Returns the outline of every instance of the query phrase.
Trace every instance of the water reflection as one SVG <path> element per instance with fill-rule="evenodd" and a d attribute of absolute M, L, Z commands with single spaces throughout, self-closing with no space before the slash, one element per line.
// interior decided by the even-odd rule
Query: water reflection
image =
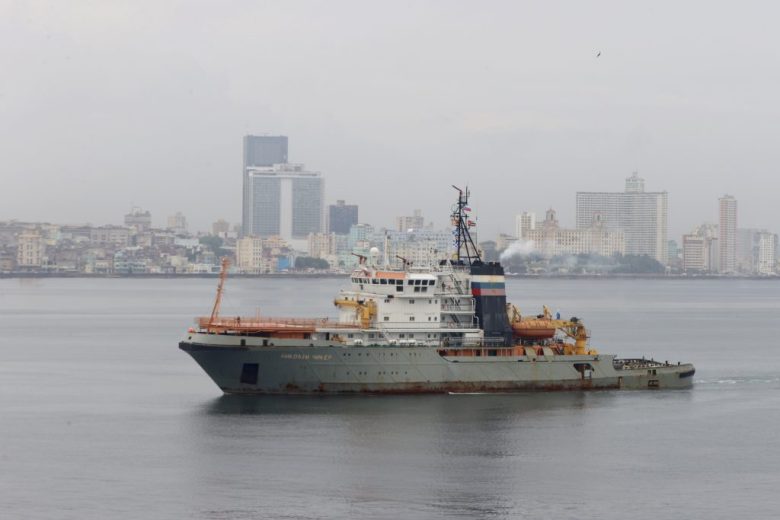
<path fill-rule="evenodd" d="M 559 409 L 581 409 L 588 405 L 589 394 L 581 392 L 560 392 L 553 393 L 471 394 L 455 394 L 419 396 L 318 395 L 314 396 L 272 395 L 251 396 L 243 395 L 223 395 L 205 404 L 198 412 L 207 415 L 269 415 L 292 414 L 335 414 L 348 415 L 383 412 L 395 413 L 402 411 L 409 413 L 417 413 L 427 410 L 433 413 L 444 411 L 455 420 L 493 420 L 498 415 L 515 416 Z M 607 398 L 612 392 L 599 392 L 599 400 Z"/>
<path fill-rule="evenodd" d="M 511 517 L 526 507 L 515 491 L 533 480 L 539 470 L 538 453 L 547 453 L 554 447 L 583 434 L 588 410 L 607 405 L 614 396 L 609 392 L 574 392 L 473 395 L 353 396 L 222 396 L 204 404 L 192 417 L 198 431 L 191 446 L 195 463 L 192 486 L 206 488 L 215 471 L 235 489 L 249 482 L 272 492 L 266 506 L 280 505 L 276 513 L 285 514 L 282 504 L 304 490 L 312 503 L 335 515 L 359 511 L 361 517 L 384 517 L 387 510 L 404 510 L 407 517 Z M 304 518 L 313 511 L 299 511 Z"/>

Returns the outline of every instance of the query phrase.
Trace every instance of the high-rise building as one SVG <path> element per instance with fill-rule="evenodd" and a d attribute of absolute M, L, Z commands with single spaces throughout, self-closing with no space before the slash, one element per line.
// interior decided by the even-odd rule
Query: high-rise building
<path fill-rule="evenodd" d="M 758 250 L 756 268 L 756 272 L 761 275 L 770 275 L 775 273 L 776 257 L 775 258 L 777 237 L 773 234 L 765 231 L 759 233 L 758 244 Z"/>
<path fill-rule="evenodd" d="M 172 231 L 178 234 L 187 234 L 187 224 L 186 217 L 180 212 L 176 212 L 176 214 L 168 217 L 167 222 L 167 229 Z"/>
<path fill-rule="evenodd" d="M 516 217 L 515 229 L 516 228 L 515 234 L 516 238 L 523 240 L 527 240 L 527 234 L 528 232 L 536 229 L 536 214 L 532 212 L 524 212 Z"/>
<path fill-rule="evenodd" d="M 719 199 L 719 231 L 718 235 L 719 241 L 719 272 L 724 273 L 732 273 L 736 272 L 737 231 L 737 201 L 733 196 L 725 195 Z"/>
<path fill-rule="evenodd" d="M 347 205 L 344 200 L 338 200 L 335 205 L 329 205 L 328 214 L 328 233 L 334 233 L 340 235 L 348 235 L 352 226 L 358 223 L 358 205 Z"/>
<path fill-rule="evenodd" d="M 623 230 L 625 238 L 625 253 L 633 255 L 647 255 L 665 264 L 668 260 L 667 249 L 667 214 L 668 196 L 667 192 L 644 192 L 644 180 L 635 172 L 631 177 L 627 178 L 624 192 L 576 192 L 576 225 L 578 229 L 585 229 L 599 222 L 608 230 Z"/>
<path fill-rule="evenodd" d="M 296 239 L 305 240 L 310 233 L 322 233 L 323 213 L 324 181 L 320 173 L 307 171 L 302 164 L 276 164 L 269 167 L 247 167 L 246 172 L 246 181 L 249 193 L 249 203 L 246 209 L 246 222 L 243 228 L 243 235 L 265 237 L 277 235 L 288 241 Z"/>
<path fill-rule="evenodd" d="M 396 231 L 405 232 L 411 230 L 421 230 L 424 226 L 424 218 L 422 215 L 421 210 L 417 209 L 414 212 L 413 216 L 400 216 L 396 218 Z"/>
<path fill-rule="evenodd" d="M 276 164 L 286 164 L 288 160 L 288 138 L 284 136 L 262 136 L 248 135 L 243 138 L 243 166 L 242 170 L 243 182 L 243 198 L 242 229 L 244 235 L 250 235 L 252 213 L 251 208 L 253 204 L 251 187 L 249 183 L 248 170 L 255 167 L 272 167 Z"/>

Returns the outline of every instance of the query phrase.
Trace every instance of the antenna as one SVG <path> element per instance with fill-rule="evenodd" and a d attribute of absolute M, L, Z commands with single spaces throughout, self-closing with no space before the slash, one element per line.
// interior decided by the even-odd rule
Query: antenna
<path fill-rule="evenodd" d="M 456 259 L 460 262 L 470 265 L 474 262 L 481 262 L 481 258 L 469 232 L 469 228 L 476 226 L 476 222 L 470 220 L 468 213 L 472 210 L 468 206 L 469 191 L 467 186 L 464 191 L 453 184 L 452 187 L 458 191 L 458 202 L 452 207 L 451 220 L 453 227 L 454 225 L 453 233 L 455 240 L 454 244 L 456 249 Z"/>

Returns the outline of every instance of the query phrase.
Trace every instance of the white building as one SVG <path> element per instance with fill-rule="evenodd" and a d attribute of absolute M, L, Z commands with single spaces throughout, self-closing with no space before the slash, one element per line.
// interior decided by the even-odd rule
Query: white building
<path fill-rule="evenodd" d="M 515 229 L 515 237 L 522 240 L 527 240 L 527 234 L 528 232 L 536 229 L 536 214 L 532 212 L 524 212 L 521 214 L 516 216 Z"/>
<path fill-rule="evenodd" d="M 594 222 L 602 222 L 607 230 L 622 230 L 624 234 L 626 254 L 637 255 L 648 255 L 663 263 L 667 263 L 668 192 L 644 192 L 644 180 L 635 173 L 626 179 L 625 192 L 576 192 L 576 229 L 584 229 L 593 226 Z"/>
<path fill-rule="evenodd" d="M 720 265 L 719 272 L 724 273 L 735 273 L 737 264 L 736 260 L 737 244 L 737 201 L 733 196 L 725 195 L 719 201 L 719 253 Z"/>
<path fill-rule="evenodd" d="M 762 275 L 766 275 L 775 274 L 776 258 L 776 235 L 765 231 L 766 232 L 759 233 L 758 244 L 758 250 L 756 272 Z"/>
<path fill-rule="evenodd" d="M 560 229 L 554 209 L 546 211 L 546 219 L 535 229 L 527 231 L 524 239 L 533 241 L 535 250 L 547 258 L 564 255 L 587 254 L 596 254 L 607 257 L 618 253 L 625 254 L 625 241 L 623 232 L 619 230 L 609 230 L 605 228 L 598 222 L 585 229 Z"/>
<path fill-rule="evenodd" d="M 248 226 L 243 231 L 244 236 L 256 236 L 261 237 L 280 236 L 288 242 L 299 241 L 296 247 L 305 248 L 309 233 L 322 233 L 324 220 L 324 180 L 319 172 L 307 171 L 303 164 L 276 164 L 269 167 L 246 167 L 246 178 L 249 201 L 246 213 Z"/>
<path fill-rule="evenodd" d="M 717 272 L 719 263 L 718 252 L 718 230 L 716 225 L 705 223 L 694 228 L 689 234 L 683 235 L 683 252 L 682 269 L 687 272 L 695 272 L 704 273 Z"/>

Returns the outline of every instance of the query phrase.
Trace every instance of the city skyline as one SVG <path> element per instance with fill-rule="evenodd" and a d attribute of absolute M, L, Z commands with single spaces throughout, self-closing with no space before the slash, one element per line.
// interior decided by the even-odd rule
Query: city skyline
<path fill-rule="evenodd" d="M 774 201 L 780 150 L 774 145 L 779 37 L 770 25 L 778 6 L 708 4 L 706 24 L 697 5 L 655 4 L 640 9 L 621 2 L 567 3 L 565 18 L 553 5 L 497 2 L 490 10 L 460 2 L 402 7 L 348 2 L 295 9 L 269 4 L 208 5 L 103 3 L 98 5 L 63 3 L 43 8 L 27 2 L 0 4 L 0 62 L 8 78 L 0 94 L 0 141 L 3 145 L 0 219 L 115 222 L 115 208 L 139 205 L 160 216 L 175 208 L 187 215 L 191 226 L 204 230 L 213 219 L 242 220 L 235 194 L 242 191 L 239 135 L 264 133 L 294 136 L 293 160 L 311 165 L 328 178 L 326 204 L 341 198 L 362 203 L 365 222 L 385 222 L 420 207 L 441 226 L 449 208 L 449 184 L 470 185 L 485 234 L 512 231 L 512 217 L 524 209 L 542 212 L 556 206 L 561 223 L 574 221 L 573 194 L 583 190 L 607 191 L 634 170 L 670 195 L 669 234 L 677 237 L 713 213 L 711 200 L 731 192 L 741 201 L 744 226 L 776 228 L 780 212 Z M 403 197 L 382 197 L 401 186 L 407 188 Z M 197 28 L 208 21 L 208 38 Z M 293 45 L 288 28 L 297 28 Z M 465 27 L 473 37 L 461 38 Z M 399 31 L 409 36 L 398 43 Z"/>

